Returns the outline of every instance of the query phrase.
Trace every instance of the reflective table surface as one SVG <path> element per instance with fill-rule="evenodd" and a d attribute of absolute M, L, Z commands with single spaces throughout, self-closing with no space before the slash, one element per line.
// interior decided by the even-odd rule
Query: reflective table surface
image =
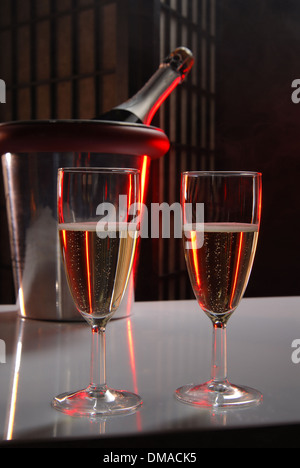
<path fill-rule="evenodd" d="M 86 322 L 53 322 L 20 318 L 14 306 L 0 306 L 0 446 L 62 446 L 121 447 L 197 447 L 296 446 L 300 437 L 300 351 L 300 297 L 275 297 L 271 298 L 245 298 L 228 322 L 227 339 L 228 379 L 234 383 L 253 387 L 263 392 L 263 401 L 260 405 L 241 409 L 215 410 L 198 408 L 184 404 L 175 399 L 174 390 L 181 385 L 192 382 L 199 383 L 210 378 L 212 338 L 212 325 L 195 301 L 136 302 L 129 317 L 111 320 L 107 328 L 107 380 L 109 385 L 137 392 L 143 397 L 143 406 L 133 414 L 103 418 L 83 418 L 64 415 L 51 407 L 52 397 L 64 391 L 82 389 L 89 383 L 91 332 Z"/>

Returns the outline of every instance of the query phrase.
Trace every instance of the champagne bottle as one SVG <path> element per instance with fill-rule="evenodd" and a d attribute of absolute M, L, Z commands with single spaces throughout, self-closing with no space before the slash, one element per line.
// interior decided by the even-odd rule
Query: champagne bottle
<path fill-rule="evenodd" d="M 149 126 L 156 112 L 160 106 L 179 83 L 183 81 L 193 65 L 194 61 L 192 52 L 188 49 L 184 47 L 177 48 L 164 59 L 156 71 L 147 82 L 133 97 L 109 111 L 101 116 L 101 120 L 108 120 L 136 123 L 142 123 Z"/>

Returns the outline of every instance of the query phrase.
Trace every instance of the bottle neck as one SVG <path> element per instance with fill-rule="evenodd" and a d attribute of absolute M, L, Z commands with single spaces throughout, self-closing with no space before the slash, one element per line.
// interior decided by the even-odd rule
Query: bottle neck
<path fill-rule="evenodd" d="M 137 117 L 139 121 L 147 125 L 149 125 L 158 109 L 162 103 L 170 94 L 177 85 L 182 81 L 182 77 L 180 73 L 168 66 L 161 66 L 141 89 L 131 98 L 113 109 L 116 111 L 129 111 Z"/>
<path fill-rule="evenodd" d="M 161 105 L 178 84 L 181 83 L 189 72 L 194 62 L 193 56 L 190 50 L 184 47 L 179 47 L 172 52 L 169 56 L 164 59 L 158 69 L 141 89 L 130 99 L 114 108 L 102 116 L 100 119 L 107 120 L 133 122 L 148 125 L 150 124 L 156 112 Z"/>

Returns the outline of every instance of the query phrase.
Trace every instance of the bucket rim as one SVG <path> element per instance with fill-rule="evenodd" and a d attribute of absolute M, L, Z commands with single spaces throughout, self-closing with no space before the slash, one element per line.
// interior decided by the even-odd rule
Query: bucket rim
<path fill-rule="evenodd" d="M 61 120 L 27 120 L 13 121 L 0 123 L 0 153 L 56 152 L 92 152 L 112 154 L 126 154 L 148 156 L 152 159 L 161 158 L 169 149 L 170 143 L 164 131 L 157 127 L 136 123 L 107 121 L 103 120 L 71 119 Z"/>

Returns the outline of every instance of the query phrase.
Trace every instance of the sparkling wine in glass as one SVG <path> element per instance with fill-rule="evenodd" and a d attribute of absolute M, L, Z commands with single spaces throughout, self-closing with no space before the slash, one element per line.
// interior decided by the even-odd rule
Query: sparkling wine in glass
<path fill-rule="evenodd" d="M 86 168 L 66 168 L 58 170 L 58 230 L 63 261 L 70 291 L 77 309 L 91 327 L 92 335 L 92 347 L 89 385 L 84 389 L 59 395 L 53 399 L 52 404 L 56 409 L 71 415 L 110 415 L 133 411 L 143 403 L 140 396 L 128 391 L 109 388 L 106 382 L 105 333 L 107 324 L 119 306 L 124 294 L 131 271 L 139 229 L 139 222 L 136 209 L 140 200 L 139 171 L 134 169 Z"/>
<path fill-rule="evenodd" d="M 204 383 L 186 385 L 177 389 L 174 396 L 185 403 L 207 407 L 223 407 L 256 404 L 262 400 L 262 394 L 255 389 L 234 385 L 229 382 L 227 376 L 226 347 L 226 327 L 229 318 L 238 306 L 244 294 L 250 275 L 255 255 L 258 237 L 261 213 L 261 174 L 252 172 L 183 172 L 181 184 L 181 201 L 183 217 L 183 238 L 186 263 L 193 291 L 200 306 L 210 319 L 213 325 L 213 355 L 211 369 L 211 379 Z"/>

